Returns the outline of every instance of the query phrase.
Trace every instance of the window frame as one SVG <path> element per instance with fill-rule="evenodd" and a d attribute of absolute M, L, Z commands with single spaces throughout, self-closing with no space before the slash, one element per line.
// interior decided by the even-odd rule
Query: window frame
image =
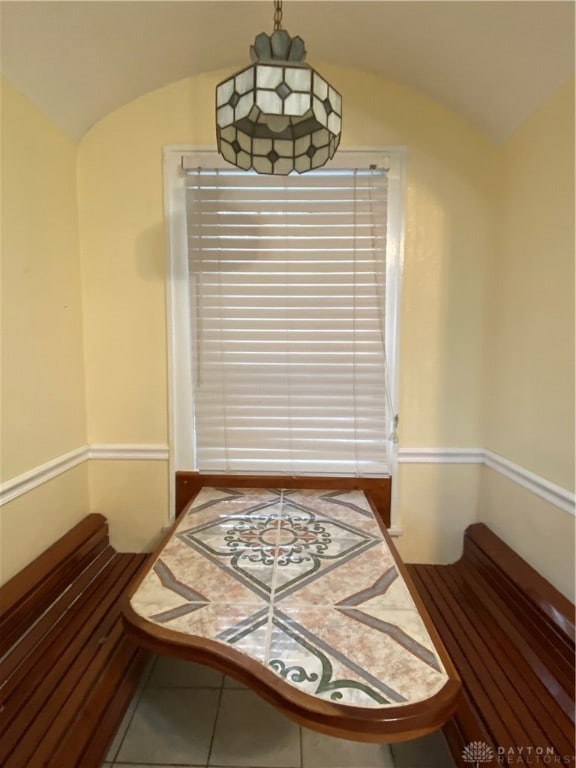
<path fill-rule="evenodd" d="M 192 155 L 196 164 L 216 168 L 230 167 L 213 149 L 179 145 L 165 147 L 163 155 L 164 185 L 164 217 L 167 241 L 167 276 L 166 283 L 169 464 L 170 518 L 175 517 L 175 485 L 172 479 L 177 471 L 195 471 L 194 438 L 190 439 L 189 424 L 194 426 L 195 414 L 194 409 L 192 355 L 184 356 L 179 350 L 192 348 L 186 220 L 186 202 L 184 176 L 182 172 L 183 158 Z M 406 148 L 401 146 L 385 146 L 379 148 L 341 149 L 326 167 L 354 167 L 375 165 L 388 168 L 387 240 L 386 245 L 386 347 L 390 378 L 390 391 L 393 413 L 399 413 L 399 361 L 401 296 L 403 273 L 405 208 L 405 182 Z M 392 526 L 395 521 L 396 496 L 394 479 L 397 475 L 397 455 L 396 451 L 392 461 Z"/>

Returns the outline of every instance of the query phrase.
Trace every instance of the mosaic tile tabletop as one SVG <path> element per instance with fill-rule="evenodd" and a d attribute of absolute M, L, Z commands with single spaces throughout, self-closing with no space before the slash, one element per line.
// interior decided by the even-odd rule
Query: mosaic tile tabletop
<path fill-rule="evenodd" d="M 194 500 L 132 598 L 132 609 L 147 621 L 183 633 L 218 641 L 265 665 L 286 682 L 311 695 L 340 704 L 374 708 L 410 704 L 430 698 L 447 683 L 447 675 L 368 502 L 363 492 L 204 488 Z"/>

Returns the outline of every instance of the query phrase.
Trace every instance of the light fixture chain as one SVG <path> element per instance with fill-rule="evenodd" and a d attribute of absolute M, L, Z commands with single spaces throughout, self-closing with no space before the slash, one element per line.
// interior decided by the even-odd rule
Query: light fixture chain
<path fill-rule="evenodd" d="M 283 6 L 282 0 L 275 0 L 274 5 L 274 31 L 277 31 L 281 29 L 282 15 L 282 4 Z"/>

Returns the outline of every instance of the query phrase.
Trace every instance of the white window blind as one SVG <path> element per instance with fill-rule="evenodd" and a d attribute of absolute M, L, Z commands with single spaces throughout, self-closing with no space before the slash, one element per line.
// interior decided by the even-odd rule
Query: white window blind
<path fill-rule="evenodd" d="M 186 193 L 194 383 L 196 462 L 200 471 L 306 474 L 311 473 L 378 475 L 390 473 L 393 428 L 385 342 L 387 178 L 386 169 L 366 168 L 318 171 L 301 176 L 275 177 L 230 170 L 200 168 L 186 171 Z"/>

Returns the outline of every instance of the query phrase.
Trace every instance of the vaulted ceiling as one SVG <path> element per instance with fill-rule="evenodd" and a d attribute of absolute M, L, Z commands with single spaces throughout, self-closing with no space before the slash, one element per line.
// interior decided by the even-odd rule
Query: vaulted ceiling
<path fill-rule="evenodd" d="M 323 61 L 369 71 L 420 91 L 454 109 L 496 141 L 505 139 L 574 73 L 574 1 L 513 1 L 465 0 L 439 1 L 285 0 L 283 27 L 305 39 L 310 63 Z M 249 46 L 258 32 L 273 30 L 273 3 L 269 0 L 126 2 L 122 0 L 69 2 L 6 0 L 0 4 L 1 38 L 1 70 L 5 77 L 69 135 L 77 140 L 99 119 L 142 94 L 190 75 L 221 68 L 233 69 L 247 63 Z"/>

